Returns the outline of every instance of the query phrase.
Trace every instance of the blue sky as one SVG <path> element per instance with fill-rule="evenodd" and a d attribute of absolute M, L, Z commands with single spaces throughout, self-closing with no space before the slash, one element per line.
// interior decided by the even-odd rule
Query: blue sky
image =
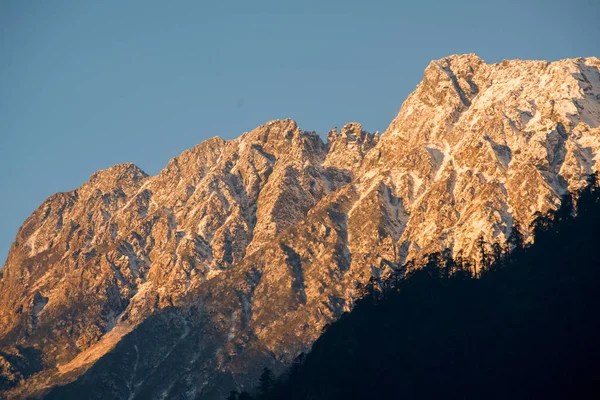
<path fill-rule="evenodd" d="M 269 120 L 291 117 L 304 129 L 323 133 L 348 121 L 359 121 L 367 131 L 384 130 L 420 79 L 428 62 L 451 54 L 475 52 L 489 63 L 514 58 L 555 60 L 569 57 L 600 56 L 600 3 L 596 0 L 545 1 L 529 0 L 483 1 L 209 1 L 35 1 L 5 0 L 0 3 L 0 182 L 3 192 L 0 198 L 0 259 L 4 260 L 19 226 L 43 200 L 54 192 L 71 190 L 83 184 L 94 171 L 130 160 L 150 174 L 156 174 L 172 157 L 211 136 L 233 138 Z"/>

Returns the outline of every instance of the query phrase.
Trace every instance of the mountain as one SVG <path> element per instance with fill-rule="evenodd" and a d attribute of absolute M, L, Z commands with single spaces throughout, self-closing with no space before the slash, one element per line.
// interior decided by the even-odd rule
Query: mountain
<path fill-rule="evenodd" d="M 532 241 L 528 228 L 535 215 L 559 208 L 561 196 L 584 187 L 588 175 L 597 169 L 600 145 L 600 60 L 594 58 L 561 60 L 556 62 L 515 60 L 489 65 L 473 54 L 451 56 L 428 64 L 422 82 L 403 104 L 398 115 L 383 135 L 365 133 L 359 123 L 352 123 L 329 133 L 325 144 L 316 133 L 302 131 L 292 119 L 272 121 L 228 142 L 215 136 L 176 157 L 156 176 L 149 176 L 132 164 L 121 164 L 96 173 L 78 190 L 52 195 L 28 218 L 18 232 L 0 277 L 0 386 L 8 398 L 46 395 L 51 398 L 55 386 L 86 388 L 89 398 L 217 398 L 228 389 L 253 385 L 263 366 L 280 372 L 320 336 L 323 328 L 350 310 L 368 281 L 384 279 L 409 260 L 418 265 L 432 252 L 447 250 L 457 258 L 470 259 L 480 268 L 480 246 L 505 247 L 513 226 L 520 225 L 527 240 Z"/>
<path fill-rule="evenodd" d="M 295 360 L 290 369 L 276 380 L 268 378 L 268 372 L 262 375 L 255 392 L 255 400 L 447 399 L 539 399 L 598 398 L 600 393 L 597 361 L 600 357 L 600 329 L 598 285 L 600 281 L 600 253 L 596 250 L 600 231 L 600 189 L 596 175 L 589 186 L 577 194 L 576 205 L 568 196 L 557 212 L 538 217 L 535 222 L 535 242 L 527 248 L 517 242 L 512 253 L 504 253 L 475 279 L 468 265 L 434 253 L 424 267 L 413 271 L 400 280 L 395 275 L 380 287 L 370 287 L 352 310 L 330 326 L 313 345 L 311 351 Z"/>

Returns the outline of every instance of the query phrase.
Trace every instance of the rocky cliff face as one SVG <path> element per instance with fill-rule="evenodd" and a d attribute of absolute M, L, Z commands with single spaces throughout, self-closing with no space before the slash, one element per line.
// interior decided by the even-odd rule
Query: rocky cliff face
<path fill-rule="evenodd" d="M 19 231 L 0 276 L 0 388 L 9 399 L 39 394 L 57 398 L 84 393 L 91 398 L 216 398 L 231 387 L 248 388 L 264 365 L 279 371 L 313 343 L 324 326 L 349 309 L 359 293 L 358 286 L 392 271 L 410 259 L 418 261 L 426 254 L 444 249 L 475 259 L 477 239 L 504 246 L 515 222 L 527 228 L 535 213 L 557 208 L 562 194 L 582 186 L 588 174 L 597 170 L 600 145 L 600 60 L 592 58 L 553 62 L 516 60 L 487 65 L 475 55 L 462 55 L 431 62 L 422 79 L 384 135 L 366 133 L 357 122 L 330 132 L 325 144 L 317 134 L 302 131 L 292 120 L 272 121 L 234 140 L 210 139 L 172 159 L 157 176 L 149 176 L 132 164 L 122 164 L 94 174 L 87 183 L 76 190 L 51 196 L 29 217 Z"/>

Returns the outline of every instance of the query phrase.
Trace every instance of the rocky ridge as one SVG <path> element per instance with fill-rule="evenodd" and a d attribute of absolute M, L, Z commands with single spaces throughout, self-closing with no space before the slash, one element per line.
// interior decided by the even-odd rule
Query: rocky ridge
<path fill-rule="evenodd" d="M 263 365 L 280 371 L 319 336 L 323 327 L 350 309 L 361 284 L 390 273 L 406 262 L 444 249 L 477 262 L 477 239 L 504 246 L 514 224 L 526 228 L 536 213 L 556 209 L 564 192 L 577 190 L 597 167 L 600 145 L 600 60 L 594 58 L 561 60 L 556 62 L 511 60 L 489 65 L 473 54 L 452 56 L 429 63 L 422 80 L 383 135 L 369 134 L 356 122 L 330 132 L 325 144 L 317 134 L 301 130 L 293 120 L 272 121 L 231 141 L 214 137 L 172 159 L 157 176 L 149 176 L 132 164 L 121 164 L 96 173 L 78 190 L 52 195 L 22 224 L 0 276 L 0 387 L 10 399 L 43 394 L 51 398 L 62 390 L 82 390 L 106 398 L 218 398 L 219 390 L 248 387 Z M 64 389 L 51 388 L 73 382 Z"/>

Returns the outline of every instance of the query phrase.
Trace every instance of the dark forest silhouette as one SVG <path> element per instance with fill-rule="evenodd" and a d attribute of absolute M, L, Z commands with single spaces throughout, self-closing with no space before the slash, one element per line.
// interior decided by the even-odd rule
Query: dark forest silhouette
<path fill-rule="evenodd" d="M 253 395 L 255 399 L 401 399 L 424 398 L 492 399 L 599 398 L 600 326 L 599 321 L 600 293 L 600 191 L 597 186 L 597 176 L 592 176 L 589 185 L 578 194 L 576 204 L 569 195 L 565 197 L 559 210 L 551 214 L 538 215 L 532 225 L 536 243 L 527 247 L 518 226 L 510 236 L 512 252 L 504 252 L 500 247 L 479 243 L 481 257 L 477 274 L 459 255 L 453 259 L 448 252 L 432 254 L 423 268 L 411 270 L 403 278 L 402 271 L 381 284 L 372 281 L 365 289 L 365 297 L 357 303 L 353 310 L 331 325 L 315 343 L 310 353 L 299 357 L 287 373 L 275 380 L 271 372 L 265 369 Z M 252 395 L 233 391 L 228 399 L 251 399 Z"/>

